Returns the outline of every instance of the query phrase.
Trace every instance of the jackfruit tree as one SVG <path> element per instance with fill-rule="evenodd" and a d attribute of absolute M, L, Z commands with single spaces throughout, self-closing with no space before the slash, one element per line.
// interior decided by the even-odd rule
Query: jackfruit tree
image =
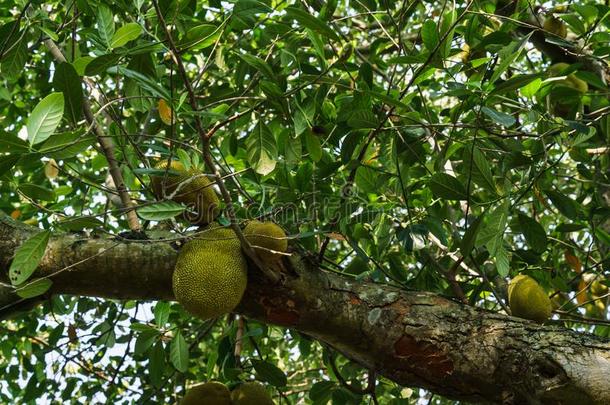
<path fill-rule="evenodd" d="M 600 1 L 512 1 L 260 0 L 46 1 L 0 0 L 0 370 L 0 403 L 277 404 L 610 404 L 610 208 L 610 67 L 610 5 Z"/>

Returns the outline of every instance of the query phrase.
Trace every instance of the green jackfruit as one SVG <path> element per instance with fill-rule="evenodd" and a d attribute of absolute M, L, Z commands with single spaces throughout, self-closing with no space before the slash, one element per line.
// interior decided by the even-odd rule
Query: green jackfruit
<path fill-rule="evenodd" d="M 563 21 L 551 15 L 545 18 L 543 26 L 544 30 L 548 32 L 552 33 L 560 37 L 565 38 L 567 35 L 567 27 Z"/>
<path fill-rule="evenodd" d="M 512 279 L 509 285 L 508 290 L 509 305 L 513 316 L 533 320 L 537 322 L 542 323 L 549 319 L 551 315 L 552 307 L 551 301 L 540 285 L 532 278 L 526 275 L 519 275 Z"/>
<path fill-rule="evenodd" d="M 189 388 L 180 403 L 180 405 L 231 405 L 230 391 L 225 385 L 219 382 L 208 382 L 206 383 L 200 383 Z"/>
<path fill-rule="evenodd" d="M 267 261 L 276 261 L 281 259 L 282 255 L 274 252 L 287 252 L 288 243 L 285 232 L 277 225 L 272 222 L 262 222 L 254 220 L 249 222 L 244 229 L 244 235 L 253 247 L 261 259 Z"/>
<path fill-rule="evenodd" d="M 186 243 L 182 248 L 178 256 L 173 275 L 173 290 L 177 301 L 189 312 L 202 319 L 214 318 L 232 312 L 240 301 L 247 285 L 247 264 L 241 250 L 240 243 L 231 229 L 217 227 L 202 233 L 199 237 Z"/>
<path fill-rule="evenodd" d="M 255 382 L 246 382 L 236 387 L 231 393 L 232 405 L 274 405 L 274 402 L 265 388 L 262 384 Z"/>
<path fill-rule="evenodd" d="M 180 184 L 184 183 L 176 193 L 172 200 L 179 203 L 183 203 L 193 211 L 184 214 L 186 220 L 193 224 L 204 225 L 213 221 L 220 214 L 219 209 L 220 201 L 209 179 L 198 170 L 193 168 L 186 170 L 180 162 L 163 160 L 155 165 L 156 169 L 169 170 L 162 175 L 151 176 L 151 184 L 154 193 L 157 199 L 161 199 L 174 193 Z"/>

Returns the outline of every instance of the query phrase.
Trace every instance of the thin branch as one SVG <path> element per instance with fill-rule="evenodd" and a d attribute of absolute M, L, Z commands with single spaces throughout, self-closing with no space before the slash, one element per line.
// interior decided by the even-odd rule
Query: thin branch
<path fill-rule="evenodd" d="M 216 183 L 219 188 L 226 206 L 225 209 L 233 230 L 240 241 L 243 250 L 246 254 L 271 281 L 276 282 L 280 280 L 280 276 L 262 263 L 241 230 L 236 217 L 232 199 L 228 190 L 225 185 L 220 172 L 214 161 L 210 151 L 210 139 L 203 127 L 199 116 L 194 116 L 195 127 L 202 143 L 202 150 L 204 161 L 209 170 L 213 173 Z M 153 4 L 160 23 L 166 35 L 171 56 L 175 63 L 181 76 L 187 91 L 189 102 L 194 112 L 198 112 L 198 101 L 177 48 L 171 35 L 157 1 L 153 0 Z"/>
<path fill-rule="evenodd" d="M 114 151 L 115 149 L 114 144 L 111 138 L 107 136 L 97 122 L 91 108 L 91 106 L 87 98 L 83 98 L 83 110 L 87 122 L 91 125 L 102 150 L 108 162 L 109 172 L 113 180 L 122 203 L 125 208 L 125 212 L 130 230 L 136 232 L 141 232 L 141 225 L 134 209 L 130 195 L 127 191 L 119 164 Z M 46 38 L 44 43 L 58 63 L 59 62 L 66 62 L 66 59 L 61 51 L 51 38 Z"/>

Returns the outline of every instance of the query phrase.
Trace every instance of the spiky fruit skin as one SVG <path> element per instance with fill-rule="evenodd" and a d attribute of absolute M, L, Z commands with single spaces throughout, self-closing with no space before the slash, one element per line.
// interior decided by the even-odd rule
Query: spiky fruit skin
<path fill-rule="evenodd" d="M 225 385 L 219 382 L 208 382 L 195 385 L 189 388 L 180 403 L 180 405 L 231 405 L 230 391 Z"/>
<path fill-rule="evenodd" d="M 554 34 L 563 38 L 567 37 L 567 28 L 563 21 L 553 16 L 550 16 L 545 19 L 543 26 L 544 30 Z"/>
<path fill-rule="evenodd" d="M 549 319 L 551 315 L 552 307 L 550 299 L 540 285 L 532 278 L 526 275 L 519 275 L 512 279 L 509 285 L 508 290 L 509 305 L 513 316 L 531 320 L 542 323 Z"/>
<path fill-rule="evenodd" d="M 231 393 L 232 405 L 275 405 L 270 395 L 262 384 L 255 382 L 246 382 L 236 387 Z"/>
<path fill-rule="evenodd" d="M 241 300 L 247 284 L 247 264 L 241 250 L 240 243 L 231 229 L 225 228 L 212 228 L 184 245 L 180 251 L 177 259 L 173 276 L 173 290 L 177 301 L 190 313 L 202 319 L 211 319 L 232 312 Z"/>
<path fill-rule="evenodd" d="M 244 229 L 244 235 L 262 260 L 267 261 L 276 261 L 281 259 L 282 255 L 269 251 L 272 250 L 278 252 L 287 252 L 288 243 L 285 232 L 277 225 L 272 222 L 262 222 L 254 220 L 249 222 Z"/>
<path fill-rule="evenodd" d="M 218 197 L 211 184 L 210 180 L 199 171 L 195 169 L 186 170 L 181 162 L 163 160 L 155 165 L 155 169 L 160 169 L 169 170 L 166 175 L 155 176 L 151 176 L 151 183 L 155 196 L 159 199 L 172 194 L 178 188 L 179 184 L 188 181 L 180 189 L 172 199 L 173 201 L 184 204 L 193 209 L 194 213 L 185 212 L 185 219 L 191 223 L 200 225 L 204 225 L 213 221 L 219 214 L 219 208 L 220 202 Z M 195 176 L 199 176 L 193 179 L 189 180 Z"/>

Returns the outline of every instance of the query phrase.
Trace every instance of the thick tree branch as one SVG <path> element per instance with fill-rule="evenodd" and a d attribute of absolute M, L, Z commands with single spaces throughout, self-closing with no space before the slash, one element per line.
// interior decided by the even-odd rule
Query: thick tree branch
<path fill-rule="evenodd" d="M 378 284 L 358 282 L 343 276 L 324 272 L 296 255 L 290 259 L 295 275 L 288 275 L 283 286 L 272 285 L 255 270 L 251 270 L 247 291 L 237 311 L 253 319 L 298 330 L 330 345 L 357 363 L 400 384 L 423 387 L 451 398 L 473 401 L 503 402 L 508 404 L 537 403 L 582 403 L 601 404 L 610 403 L 610 341 L 591 335 L 553 326 L 542 326 L 523 320 L 470 307 L 431 293 L 401 290 Z M 69 235 L 53 237 L 36 276 L 48 276 L 54 281 L 51 293 L 83 295 L 121 299 L 172 299 L 171 279 L 177 251 L 169 240 L 133 241 L 87 238 Z M 15 248 L 37 229 L 24 227 L 0 213 L 0 268 L 7 269 Z M 0 287 L 0 307 L 6 307 L 17 299 L 9 287 Z"/>

